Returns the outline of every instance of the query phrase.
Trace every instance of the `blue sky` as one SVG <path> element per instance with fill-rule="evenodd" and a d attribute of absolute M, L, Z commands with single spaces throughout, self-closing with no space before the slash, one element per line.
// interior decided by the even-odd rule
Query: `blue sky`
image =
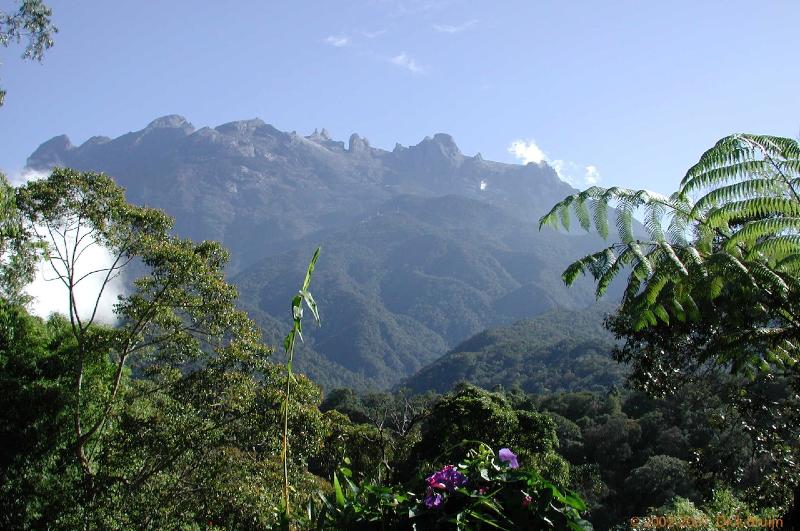
<path fill-rule="evenodd" d="M 546 158 L 579 188 L 593 182 L 670 192 L 697 157 L 720 137 L 737 130 L 796 137 L 800 128 L 800 69 L 798 65 L 800 1 L 546 1 L 366 0 L 295 2 L 170 0 L 126 2 L 50 0 L 60 32 L 42 64 L 19 61 L 20 48 L 1 49 L 0 81 L 9 93 L 0 112 L 0 168 L 13 175 L 41 142 L 65 132 L 77 145 L 93 135 L 115 136 L 144 127 L 153 117 L 181 113 L 198 127 L 257 116 L 281 129 L 309 134 L 317 127 L 326 127 L 335 138 L 344 140 L 355 131 L 376 146 L 391 149 L 397 141 L 407 146 L 437 132 L 451 133 L 465 154 L 509 162 Z"/>

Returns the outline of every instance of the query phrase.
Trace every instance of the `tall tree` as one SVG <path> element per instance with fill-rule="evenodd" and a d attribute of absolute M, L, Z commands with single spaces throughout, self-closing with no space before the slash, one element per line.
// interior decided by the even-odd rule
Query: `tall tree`
<path fill-rule="evenodd" d="M 201 435 L 239 417 L 256 404 L 253 387 L 259 374 L 268 381 L 274 370 L 267 366 L 268 349 L 260 343 L 260 333 L 246 315 L 235 307 L 236 290 L 225 282 L 223 270 L 228 254 L 215 242 L 195 243 L 170 236 L 171 220 L 160 211 L 128 204 L 121 189 L 106 175 L 57 168 L 47 179 L 30 182 L 16 191 L 16 201 L 28 232 L 47 247 L 46 264 L 54 281 L 63 285 L 68 303 L 69 348 L 64 351 L 72 376 L 67 393 L 72 424 L 69 445 L 80 468 L 85 504 L 89 504 L 100 490 L 100 480 L 138 486 L 196 446 L 182 437 L 154 462 L 143 459 L 139 470 L 126 475 L 108 465 L 112 449 L 107 435 L 114 423 L 124 420 L 129 389 L 138 390 L 139 396 L 161 396 L 162 407 L 174 409 L 171 422 L 202 443 Z M 133 264 L 147 273 L 134 281 L 130 293 L 120 297 L 114 309 L 120 324 L 112 328 L 95 324 L 102 295 L 114 278 L 130 270 Z M 110 264 L 81 267 L 89 249 L 100 245 L 111 254 Z M 150 385 L 128 385 L 126 376 L 132 368 L 150 374 Z M 78 293 L 78 288 L 94 276 L 100 289 L 90 297 Z"/>
<path fill-rule="evenodd" d="M 0 173 L 0 296 L 13 304 L 26 302 L 28 298 L 24 290 L 25 287 L 33 278 L 38 257 L 38 247 L 25 227 L 22 216 L 17 206 L 14 189 L 8 182 L 4 174 Z"/>

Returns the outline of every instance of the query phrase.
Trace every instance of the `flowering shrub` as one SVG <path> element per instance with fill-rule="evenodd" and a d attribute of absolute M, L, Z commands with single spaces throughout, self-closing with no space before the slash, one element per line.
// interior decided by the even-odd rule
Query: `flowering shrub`
<path fill-rule="evenodd" d="M 323 496 L 324 506 L 317 520 L 317 529 L 532 529 L 570 529 L 576 531 L 592 530 L 591 524 L 580 517 L 580 512 L 586 508 L 581 499 L 571 492 L 560 488 L 538 475 L 535 471 L 524 469 L 511 449 L 504 448 L 496 455 L 488 445 L 481 443 L 468 452 L 466 459 L 457 465 L 447 465 L 425 478 L 424 494 L 418 495 L 396 487 L 357 486 L 350 481 L 345 471 L 346 489 L 342 489 L 335 474 L 334 478 L 335 504 Z"/>
<path fill-rule="evenodd" d="M 454 465 L 447 465 L 441 470 L 435 473 L 426 479 L 428 485 L 426 496 L 423 501 L 427 508 L 438 508 L 443 503 L 443 494 L 437 490 L 449 492 L 454 492 L 457 488 L 465 486 L 468 482 L 468 478 L 458 471 Z"/>

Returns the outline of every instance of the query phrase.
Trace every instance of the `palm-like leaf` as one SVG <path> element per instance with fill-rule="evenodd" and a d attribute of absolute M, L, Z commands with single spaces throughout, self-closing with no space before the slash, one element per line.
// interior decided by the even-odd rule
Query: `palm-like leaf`
<path fill-rule="evenodd" d="M 776 317 L 775 328 L 782 318 L 797 321 L 788 307 L 800 294 L 800 146 L 796 140 L 764 135 L 736 134 L 721 139 L 689 169 L 675 194 L 665 197 L 645 190 L 593 187 L 565 198 L 540 219 L 540 226 L 562 227 L 568 230 L 571 209 L 586 231 L 593 227 L 606 240 L 608 236 L 609 212 L 614 211 L 618 241 L 600 251 L 577 260 L 564 271 L 563 279 L 569 286 L 581 274 L 591 274 L 597 283 L 597 296 L 601 296 L 613 280 L 626 268 L 631 271 L 622 304 L 636 318 L 635 327 L 653 326 L 660 321 L 697 317 L 698 297 L 712 301 L 729 287 L 752 290 L 764 297 Z M 635 238 L 633 228 L 634 213 L 641 217 L 647 237 Z M 775 344 L 776 352 L 797 352 L 789 349 L 783 339 Z"/>

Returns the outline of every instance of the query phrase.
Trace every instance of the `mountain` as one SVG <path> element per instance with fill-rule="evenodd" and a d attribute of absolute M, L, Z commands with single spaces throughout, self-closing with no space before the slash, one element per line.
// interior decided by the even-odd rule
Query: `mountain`
<path fill-rule="evenodd" d="M 549 311 L 534 318 L 517 322 L 510 326 L 490 329 L 473 336 L 405 381 L 400 385 L 418 393 L 431 390 L 440 393 L 446 392 L 459 382 L 467 382 L 489 389 L 499 385 L 507 389 L 518 387 L 528 393 L 549 393 L 583 391 L 604 391 L 623 382 L 626 369 L 611 359 L 610 352 L 614 345 L 612 335 L 602 327 L 602 315 L 613 311 L 613 306 L 604 304 L 578 311 L 559 309 Z"/>
<path fill-rule="evenodd" d="M 176 218 L 175 232 L 184 237 L 221 240 L 231 251 L 230 277 L 240 290 L 242 304 L 261 326 L 268 341 L 278 345 L 289 324 L 288 307 L 316 245 L 324 247 L 312 285 L 325 321 L 319 330 L 309 326 L 295 366 L 325 386 L 389 387 L 423 367 L 469 336 L 491 326 L 507 324 L 557 307 L 578 309 L 594 302 L 588 281 L 568 290 L 561 284 L 560 273 L 571 260 L 601 245 L 597 236 L 538 231 L 537 220 L 553 204 L 573 191 L 547 164 L 505 164 L 462 154 L 450 135 L 436 134 L 411 147 L 397 146 L 391 151 L 371 147 L 367 140 L 354 133 L 346 144 L 332 139 L 324 129 L 307 136 L 283 132 L 257 118 L 197 129 L 183 117 L 172 115 L 156 119 L 143 129 L 114 138 L 93 137 L 77 147 L 64 135 L 43 143 L 28 159 L 29 169 L 46 170 L 56 165 L 106 172 L 126 189 L 129 201 L 163 209 Z"/>

